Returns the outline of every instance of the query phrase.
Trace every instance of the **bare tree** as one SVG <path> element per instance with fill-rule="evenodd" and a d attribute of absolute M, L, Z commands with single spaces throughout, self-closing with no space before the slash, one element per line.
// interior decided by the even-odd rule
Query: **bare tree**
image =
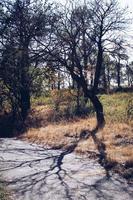
<path fill-rule="evenodd" d="M 56 26 L 54 35 L 53 46 L 52 46 L 46 50 L 54 61 L 59 61 L 63 67 L 64 65 L 71 75 L 72 79 L 81 87 L 84 93 L 85 98 L 90 99 L 95 109 L 97 118 L 97 127 L 103 127 L 104 123 L 105 123 L 102 104 L 100 102 L 96 94 L 99 82 L 102 69 L 103 61 L 103 53 L 111 51 L 114 47 L 111 44 L 116 42 L 118 35 L 117 33 L 125 28 L 125 24 L 127 23 L 125 16 L 125 10 L 120 9 L 117 1 L 110 0 L 109 2 L 97 0 L 93 0 L 87 4 L 79 6 L 74 7 L 74 3 L 70 8 L 65 7 L 64 12 L 61 12 L 59 20 Z M 88 79 L 87 75 L 88 67 L 90 67 L 90 61 L 92 57 L 96 57 L 95 69 L 95 73 L 93 87 L 91 90 L 88 86 Z"/>
<path fill-rule="evenodd" d="M 89 57 L 92 51 L 93 46 L 89 37 L 88 36 L 87 32 L 89 20 L 88 10 L 84 7 L 79 7 L 73 10 L 68 10 L 63 13 L 61 13 L 61 17 L 56 25 L 56 27 L 54 35 L 53 46 L 49 46 L 51 47 L 44 50 L 49 54 L 49 59 L 52 60 L 53 58 L 53 62 L 60 62 L 61 66 L 66 68 L 69 72 L 70 73 L 73 80 L 77 83 L 78 87 L 82 88 L 84 95 L 84 96 L 87 100 L 89 98 L 93 104 L 95 108 L 98 122 L 97 127 L 102 127 L 104 124 L 104 120 L 103 109 L 102 105 L 93 91 L 88 87 L 87 70 L 89 66 L 88 64 L 89 60 Z"/>

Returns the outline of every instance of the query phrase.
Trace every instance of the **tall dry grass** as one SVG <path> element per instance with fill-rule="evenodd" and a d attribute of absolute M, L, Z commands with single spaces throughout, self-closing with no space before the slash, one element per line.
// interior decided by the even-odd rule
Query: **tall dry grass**
<path fill-rule="evenodd" d="M 35 108 L 35 106 L 28 121 L 28 131 L 26 132 L 24 137 L 28 139 L 33 142 L 41 143 L 45 145 L 51 146 L 53 148 L 67 148 L 73 143 L 79 140 L 80 134 L 83 130 L 91 130 L 95 127 L 96 123 L 95 117 L 89 117 L 87 116 L 83 118 L 79 117 L 76 117 L 68 119 L 61 118 L 51 106 L 47 105 L 40 105 Z M 97 133 L 97 137 L 104 143 L 106 147 L 107 159 L 113 162 L 124 163 L 133 163 L 133 121 L 130 114 L 130 118 L 127 118 L 127 103 L 130 98 L 132 102 L 132 98 L 131 94 L 117 94 L 109 95 L 104 95 L 100 97 L 102 102 L 104 106 L 105 112 L 106 124 L 103 130 L 102 130 Z M 78 153 L 84 153 L 88 154 L 91 152 L 99 153 L 98 152 L 93 140 L 90 136 L 87 140 L 83 139 L 79 141 L 75 150 Z"/>

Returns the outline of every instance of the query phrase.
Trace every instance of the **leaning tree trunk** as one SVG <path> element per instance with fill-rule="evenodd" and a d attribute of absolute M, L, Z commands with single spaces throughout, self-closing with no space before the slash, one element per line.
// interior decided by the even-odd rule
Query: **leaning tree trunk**
<path fill-rule="evenodd" d="M 103 61 L 103 51 L 101 38 L 102 36 L 99 38 L 98 49 L 98 53 L 96 66 L 95 73 L 94 82 L 94 86 L 92 90 L 91 89 L 91 93 L 88 89 L 87 91 L 87 95 L 90 100 L 92 103 L 95 109 L 96 113 L 97 122 L 97 126 L 96 129 L 103 128 L 105 124 L 104 114 L 103 111 L 103 107 L 100 101 L 96 95 L 99 83 L 99 81 L 101 73 Z M 102 26 L 101 27 L 102 29 Z"/>
<path fill-rule="evenodd" d="M 99 128 L 97 129 L 102 128 L 103 128 L 105 124 L 105 122 L 103 108 L 102 104 L 96 95 L 89 95 L 89 98 L 93 105 L 95 109 L 96 113 L 97 123 L 97 127 L 95 128 Z"/>
<path fill-rule="evenodd" d="M 96 129 L 99 129 L 104 127 L 105 123 L 103 108 L 102 104 L 94 92 L 89 90 L 86 88 L 83 89 L 86 99 L 87 98 L 88 100 L 89 98 L 94 107 L 96 114 L 97 124 Z"/>
<path fill-rule="evenodd" d="M 84 94 L 84 96 L 86 99 L 90 99 L 90 100 L 92 103 L 96 112 L 97 124 L 95 131 L 96 130 L 100 129 L 98 128 L 103 128 L 105 124 L 105 122 L 103 108 L 102 104 L 96 95 L 95 92 L 94 88 L 93 87 L 90 91 L 88 88 L 85 78 L 82 76 L 83 77 L 79 77 L 72 72 L 71 73 L 72 79 L 76 81 L 78 85 L 79 84 L 81 86 Z"/>
<path fill-rule="evenodd" d="M 96 129 L 103 128 L 105 124 L 105 122 L 103 108 L 102 104 L 96 95 L 94 90 L 92 90 L 90 91 L 87 87 L 87 85 L 83 79 L 82 80 L 80 83 L 81 83 L 84 94 L 84 96 L 86 99 L 90 99 L 90 100 L 92 103 L 94 107 L 96 113 L 97 123 Z"/>

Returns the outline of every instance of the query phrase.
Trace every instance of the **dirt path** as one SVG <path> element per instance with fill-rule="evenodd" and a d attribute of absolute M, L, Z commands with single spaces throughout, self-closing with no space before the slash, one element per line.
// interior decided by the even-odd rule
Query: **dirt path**
<path fill-rule="evenodd" d="M 30 144 L 27 142 L 14 139 L 0 139 L 0 174 L 2 179 L 8 187 L 10 189 L 13 191 L 13 200 L 132 200 L 133 195 L 133 191 L 132 187 L 127 184 L 125 180 L 116 175 L 110 178 L 106 177 L 104 169 L 98 164 L 97 160 L 91 160 L 86 157 L 76 155 L 67 151 L 53 150 L 44 148 L 35 144 Z"/>

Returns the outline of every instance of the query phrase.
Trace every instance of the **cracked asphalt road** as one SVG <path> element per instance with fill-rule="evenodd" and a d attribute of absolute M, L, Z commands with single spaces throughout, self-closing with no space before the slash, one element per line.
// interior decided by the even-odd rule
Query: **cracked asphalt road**
<path fill-rule="evenodd" d="M 80 156 L 68 151 L 53 150 L 51 149 L 45 148 L 36 144 L 31 144 L 26 141 L 23 141 L 14 138 L 10 139 L 0 139 L 0 176 L 3 181 L 6 185 L 12 192 L 13 200 L 80 200 L 133 200 L 133 188 L 123 179 L 117 175 L 107 178 L 104 169 L 98 164 L 97 160 L 93 160 L 88 158 L 84 156 Z"/>

